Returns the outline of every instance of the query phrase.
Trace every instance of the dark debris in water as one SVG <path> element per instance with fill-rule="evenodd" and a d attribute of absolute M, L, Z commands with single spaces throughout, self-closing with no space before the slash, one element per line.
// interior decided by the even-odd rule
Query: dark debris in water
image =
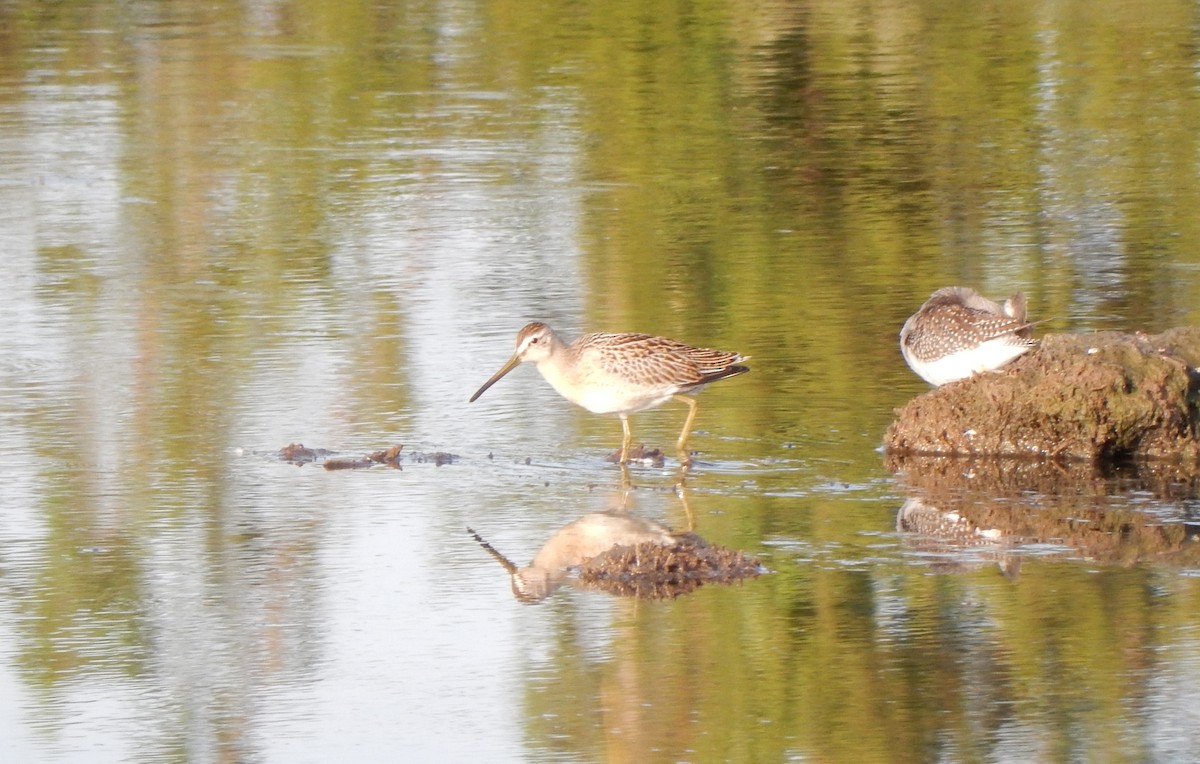
<path fill-rule="evenodd" d="M 283 461 L 299 465 L 310 463 L 328 457 L 332 452 L 324 449 L 314 449 L 305 447 L 303 444 L 293 443 L 282 448 L 278 453 L 280 457 Z"/>
<path fill-rule="evenodd" d="M 439 467 L 448 464 L 452 464 L 460 458 L 456 455 L 441 451 L 429 453 L 415 452 L 411 455 L 411 461 L 418 463 L 431 463 Z"/>
<path fill-rule="evenodd" d="M 324 449 L 312 449 L 299 444 L 289 444 L 277 453 L 283 461 L 301 466 L 305 464 L 321 461 L 326 470 L 362 469 L 382 465 L 401 470 L 405 455 L 410 463 L 432 463 L 439 467 L 459 461 L 457 455 L 441 451 L 429 453 L 421 452 L 407 452 L 402 456 L 404 445 L 396 445 L 358 457 L 334 457 L 334 452 Z"/>
<path fill-rule="evenodd" d="M 342 458 L 336 459 L 327 459 L 324 463 L 325 470 L 357 469 L 366 468 L 381 464 L 397 469 L 401 468 L 400 455 L 404 445 L 396 445 L 384 450 L 374 452 L 357 459 Z"/>
<path fill-rule="evenodd" d="M 665 465 L 665 454 L 659 449 L 647 449 L 644 443 L 636 446 L 631 446 L 626 459 L 627 464 L 640 464 L 660 468 Z M 615 464 L 620 462 L 620 448 L 607 455 L 606 460 Z"/>
<path fill-rule="evenodd" d="M 630 545 L 618 545 L 586 561 L 578 569 L 578 579 L 582 586 L 619 595 L 652 600 L 673 598 L 690 593 L 706 583 L 733 583 L 756 577 L 766 571 L 758 560 L 739 551 L 709 543 L 693 533 L 679 535 L 674 545 L 646 542 Z"/>

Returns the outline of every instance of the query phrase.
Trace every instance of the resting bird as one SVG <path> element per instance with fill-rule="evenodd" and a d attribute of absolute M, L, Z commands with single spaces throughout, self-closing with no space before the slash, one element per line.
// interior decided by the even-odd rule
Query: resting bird
<path fill-rule="evenodd" d="M 906 321 L 900 333 L 900 346 L 903 357 L 914 372 L 931 384 L 938 386 L 983 372 L 997 370 L 1031 349 L 1037 342 L 1030 337 L 1032 324 L 1026 321 L 1026 300 L 1021 292 L 1016 293 L 1000 305 L 965 287 L 945 287 L 935 291 L 919 310 Z"/>

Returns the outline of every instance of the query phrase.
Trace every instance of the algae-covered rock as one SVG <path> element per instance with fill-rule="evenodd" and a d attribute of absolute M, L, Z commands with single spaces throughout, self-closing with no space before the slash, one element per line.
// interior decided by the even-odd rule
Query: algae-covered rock
<path fill-rule="evenodd" d="M 1194 367 L 1200 360 L 1200 328 L 1187 327 L 1153 336 L 1112 332 L 1045 336 L 1038 350 L 1017 360 L 1003 372 L 983 374 L 931 390 L 897 411 L 897 417 L 885 435 L 885 447 L 890 454 L 991 455 L 1056 457 L 1104 462 L 1132 458 L 1171 459 L 1200 462 L 1200 415 L 1198 411 L 1200 376 Z"/>

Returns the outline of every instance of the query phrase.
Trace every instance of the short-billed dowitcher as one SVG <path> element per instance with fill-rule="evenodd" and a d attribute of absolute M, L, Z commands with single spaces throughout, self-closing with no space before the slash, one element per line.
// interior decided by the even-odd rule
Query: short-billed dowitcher
<path fill-rule="evenodd" d="M 632 438 L 628 415 L 657 406 L 673 397 L 688 405 L 689 411 L 677 443 L 685 463 L 689 458 L 686 448 L 698 405 L 693 395 L 710 383 L 747 372 L 750 368 L 738 364 L 748 358 L 738 353 L 695 347 L 664 337 L 634 333 L 588 333 L 568 344 L 549 325 L 535 321 L 521 329 L 516 338 L 516 349 L 512 357 L 470 397 L 472 403 L 497 381 L 522 362 L 532 362 L 557 392 L 568 400 L 594 413 L 618 415 L 622 423 L 623 437 L 619 462 L 625 464 Z"/>
<path fill-rule="evenodd" d="M 1000 305 L 965 287 L 945 287 L 935 291 L 919 310 L 906 321 L 900 333 L 900 347 L 904 358 L 913 371 L 931 384 L 938 386 L 982 372 L 997 370 L 1032 348 L 1037 342 L 1030 337 L 1032 324 L 1026 321 L 1026 300 L 1021 292 L 1016 293 Z"/>

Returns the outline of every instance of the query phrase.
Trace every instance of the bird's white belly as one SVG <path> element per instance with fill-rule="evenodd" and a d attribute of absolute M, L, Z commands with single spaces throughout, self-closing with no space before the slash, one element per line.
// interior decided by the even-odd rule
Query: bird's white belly
<path fill-rule="evenodd" d="M 593 413 L 604 414 L 628 414 L 657 406 L 672 397 L 674 391 L 649 386 L 641 387 L 634 386 L 617 377 L 601 378 L 597 374 L 583 380 L 566 375 L 552 364 L 539 364 L 538 368 L 542 375 L 561 396 Z"/>
<path fill-rule="evenodd" d="M 938 386 L 969 377 L 977 373 L 999 369 L 1030 349 L 1030 345 L 1015 343 L 1001 339 L 986 341 L 976 347 L 949 354 L 931 361 L 919 361 L 914 358 L 909 358 L 911 367 L 924 379 L 931 384 Z"/>
<path fill-rule="evenodd" d="M 669 399 L 672 395 L 656 392 L 639 394 L 617 388 L 599 387 L 590 387 L 574 397 L 566 396 L 574 402 L 593 413 L 610 414 L 632 413 L 654 407 Z"/>

